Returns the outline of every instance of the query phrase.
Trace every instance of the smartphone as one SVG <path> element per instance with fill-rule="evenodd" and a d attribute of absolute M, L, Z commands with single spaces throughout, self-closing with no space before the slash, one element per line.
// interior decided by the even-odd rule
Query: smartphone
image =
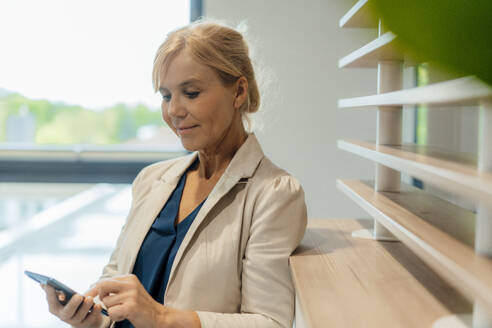
<path fill-rule="evenodd" d="M 72 296 L 76 294 L 76 292 L 67 286 L 53 278 L 33 272 L 26 270 L 23 272 L 29 277 L 39 283 L 48 285 L 52 287 L 57 291 L 61 292 L 65 295 L 65 299 L 62 301 L 58 300 L 62 305 L 66 305 L 68 303 Z M 108 316 L 107 310 L 102 309 L 101 314 Z"/>

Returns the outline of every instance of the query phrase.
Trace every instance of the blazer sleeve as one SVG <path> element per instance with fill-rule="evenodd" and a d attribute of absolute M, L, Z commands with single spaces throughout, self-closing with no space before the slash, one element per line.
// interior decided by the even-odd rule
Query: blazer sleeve
<path fill-rule="evenodd" d="M 295 178 L 285 175 L 274 179 L 267 184 L 257 198 L 254 208 L 249 237 L 243 260 L 241 313 L 233 314 L 227 314 L 197 311 L 202 328 L 258 327 L 265 328 L 292 328 L 294 313 L 295 295 L 289 269 L 289 257 L 301 241 L 305 231 L 307 222 L 307 212 L 302 188 Z"/>
<path fill-rule="evenodd" d="M 111 254 L 109 262 L 104 266 L 102 274 L 99 279 L 99 280 L 112 277 L 119 274 L 117 260 L 117 256 L 123 240 L 124 240 L 126 231 L 125 228 L 127 227 L 128 221 L 133 215 L 133 210 L 138 199 L 138 190 L 140 190 L 140 185 L 146 170 L 145 167 L 137 176 L 133 182 L 132 187 L 132 202 L 130 210 L 128 215 L 117 240 L 116 245 Z M 103 321 L 99 327 L 104 328 L 110 327 L 113 322 L 107 316 L 103 316 Z M 98 300 L 98 297 L 95 299 Z"/>

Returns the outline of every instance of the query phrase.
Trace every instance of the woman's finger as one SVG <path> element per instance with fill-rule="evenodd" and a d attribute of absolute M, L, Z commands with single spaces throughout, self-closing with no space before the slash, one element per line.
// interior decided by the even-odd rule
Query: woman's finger
<path fill-rule="evenodd" d="M 125 314 L 125 306 L 123 305 L 117 305 L 107 309 L 108 313 L 108 314 L 111 320 L 116 321 L 121 321 L 127 318 Z"/>
<path fill-rule="evenodd" d="M 66 321 L 70 321 L 73 317 L 75 314 L 77 310 L 84 300 L 84 297 L 79 294 L 74 294 L 71 298 L 67 304 L 61 310 L 58 315 L 62 320 Z"/>
<path fill-rule="evenodd" d="M 58 301 L 63 304 L 66 300 L 66 296 L 64 292 L 56 290 L 55 291 L 55 292 L 57 296 Z"/>
<path fill-rule="evenodd" d="M 100 299 L 102 299 L 112 293 L 118 293 L 124 289 L 126 289 L 128 284 L 127 283 L 123 281 L 110 279 L 110 280 L 101 281 L 96 285 Z"/>
<path fill-rule="evenodd" d="M 138 281 L 138 279 L 135 274 L 128 274 L 124 275 L 121 275 L 115 276 L 107 280 L 114 280 L 123 282 L 132 281 Z"/>
<path fill-rule="evenodd" d="M 101 314 L 102 306 L 99 304 L 94 304 L 94 306 L 91 311 L 85 318 L 82 322 L 82 324 L 87 325 L 92 325 L 95 323 L 100 322 L 101 318 Z"/>
<path fill-rule="evenodd" d="M 48 303 L 50 313 L 57 315 L 63 308 L 62 304 L 59 302 L 55 291 L 53 287 L 44 284 L 43 288 L 45 291 L 46 295 L 46 299 Z"/>
<path fill-rule="evenodd" d="M 90 296 L 86 296 L 83 301 L 78 308 L 72 318 L 73 323 L 81 323 L 88 316 L 89 312 L 94 304 L 93 298 Z"/>
<path fill-rule="evenodd" d="M 115 294 L 113 294 L 106 296 L 103 298 L 101 300 L 107 308 L 112 307 L 119 304 L 123 303 L 123 300 L 125 296 L 124 293 L 125 295 L 124 291 L 123 293 Z"/>

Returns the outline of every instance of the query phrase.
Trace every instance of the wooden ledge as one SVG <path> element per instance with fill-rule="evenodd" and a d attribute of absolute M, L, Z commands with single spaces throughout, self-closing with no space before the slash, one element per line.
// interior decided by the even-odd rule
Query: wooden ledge
<path fill-rule="evenodd" d="M 375 192 L 373 185 L 355 180 L 337 180 L 337 187 L 382 224 L 440 275 L 471 300 L 479 299 L 492 312 L 492 260 L 485 256 L 475 254 L 473 248 L 457 240 L 453 235 L 452 231 L 457 232 L 459 227 L 463 229 L 471 228 L 471 233 L 475 228 L 470 221 L 474 221 L 473 214 L 445 201 L 441 200 L 415 188 L 411 191 L 391 192 Z M 469 244 L 473 243 L 473 235 L 466 233 L 460 237 Z M 442 228 L 448 224 L 451 231 L 446 232 Z M 428 222 L 429 217 L 435 223 Z M 440 228 L 434 224 L 441 224 Z"/>
<path fill-rule="evenodd" d="M 357 239 L 351 236 L 352 231 L 370 227 L 373 220 L 333 219 L 310 219 L 305 236 L 299 247 L 290 258 L 291 271 L 299 306 L 296 310 L 304 320 L 303 325 L 310 328 L 325 327 L 431 327 L 435 321 L 446 315 L 472 312 L 471 304 L 439 277 L 403 244 L 399 242 L 379 242 L 371 240 Z"/>

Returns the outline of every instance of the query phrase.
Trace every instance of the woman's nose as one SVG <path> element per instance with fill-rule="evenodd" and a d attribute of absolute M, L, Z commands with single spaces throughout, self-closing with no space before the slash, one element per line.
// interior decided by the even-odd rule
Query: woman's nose
<path fill-rule="evenodd" d="M 168 105 L 167 111 L 170 116 L 178 117 L 183 116 L 184 116 L 186 112 L 184 108 L 177 97 L 172 97 Z"/>

